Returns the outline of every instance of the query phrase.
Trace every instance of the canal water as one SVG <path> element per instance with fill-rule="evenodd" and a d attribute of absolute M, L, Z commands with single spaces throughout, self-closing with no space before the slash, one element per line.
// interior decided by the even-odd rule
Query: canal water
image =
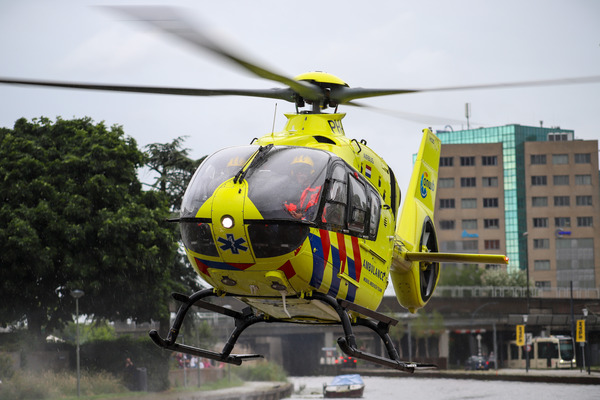
<path fill-rule="evenodd" d="M 531 400 L 569 399 L 576 400 L 600 399 L 600 385 L 594 385 L 542 383 L 535 383 L 504 381 L 492 381 L 434 378 L 419 378 L 407 377 L 397 378 L 375 377 L 363 377 L 365 384 L 363 400 L 396 400 L 400 399 L 413 400 L 425 399 L 430 400 L 490 399 Z M 331 381 L 332 377 L 293 377 L 289 379 L 294 385 L 294 392 L 293 399 L 314 399 L 323 398 L 323 384 Z"/>

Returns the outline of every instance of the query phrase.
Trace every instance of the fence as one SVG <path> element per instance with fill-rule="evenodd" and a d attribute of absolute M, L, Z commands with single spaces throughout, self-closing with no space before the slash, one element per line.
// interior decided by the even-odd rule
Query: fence
<path fill-rule="evenodd" d="M 489 298 L 527 298 L 527 287 L 505 287 L 483 286 L 438 286 L 433 296 L 441 297 L 464 298 L 462 297 Z M 556 288 L 544 289 L 533 287 L 529 289 L 529 297 L 536 298 L 571 298 L 571 288 Z M 573 289 L 572 293 L 572 297 L 578 299 L 600 299 L 600 288 L 583 288 L 581 289 Z"/>

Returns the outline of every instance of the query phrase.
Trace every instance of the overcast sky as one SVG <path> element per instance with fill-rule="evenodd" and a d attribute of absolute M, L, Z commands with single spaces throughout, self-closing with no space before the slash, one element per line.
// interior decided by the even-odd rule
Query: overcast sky
<path fill-rule="evenodd" d="M 187 1 L 178 0 L 167 3 L 186 8 L 186 14 L 201 27 L 245 52 L 249 57 L 289 77 L 317 69 L 335 74 L 354 87 L 417 88 L 535 80 L 600 75 L 600 2 L 595 0 L 541 1 L 455 1 L 451 0 L 387 1 Z M 198 88 L 268 88 L 280 86 L 260 79 L 205 52 L 195 50 L 144 25 L 133 23 L 93 5 L 119 4 L 115 1 L 60 1 L 0 0 L 0 76 L 6 77 L 142 85 L 183 86 Z M 422 127 L 441 129 L 450 124 L 454 130 L 466 128 L 465 103 L 471 103 L 471 127 L 513 124 L 555 126 L 574 130 L 578 139 L 600 139 L 600 83 L 568 86 L 412 94 L 365 100 L 368 104 L 397 111 L 430 116 L 417 123 L 346 106 L 344 125 L 348 137 L 367 140 L 370 147 L 379 152 L 395 171 L 404 192 L 408 183 L 412 154 L 416 152 Z M 186 143 L 195 159 L 227 146 L 244 144 L 271 131 L 276 101 L 267 99 L 221 97 L 205 98 L 87 92 L 59 89 L 38 89 L 0 85 L 0 126 L 11 128 L 19 117 L 88 117 L 111 124 L 119 124 L 142 146 L 156 142 L 168 142 L 181 135 L 190 136 Z M 283 129 L 284 113 L 293 111 L 293 105 L 277 101 L 276 131 Z M 147 0 L 127 4 L 161 4 Z"/>

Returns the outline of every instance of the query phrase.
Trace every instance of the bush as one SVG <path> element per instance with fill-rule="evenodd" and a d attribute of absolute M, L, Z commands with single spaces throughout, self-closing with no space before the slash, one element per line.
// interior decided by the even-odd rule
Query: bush
<path fill-rule="evenodd" d="M 0 400 L 40 400 L 52 398 L 62 398 L 77 395 L 77 378 L 75 374 L 71 373 L 56 373 L 49 371 L 43 373 L 21 372 L 14 374 L 13 378 L 0 384 Z M 127 390 L 118 379 L 109 374 L 105 373 L 92 375 L 85 373 L 81 375 L 80 386 L 81 395 L 87 396 L 126 392 Z"/>
<path fill-rule="evenodd" d="M 245 381 L 287 381 L 287 375 L 284 370 L 280 365 L 270 362 L 260 362 L 247 366 L 245 365 L 240 367 L 235 370 L 235 374 Z"/>
<path fill-rule="evenodd" d="M 81 366 L 95 373 L 105 371 L 122 380 L 125 374 L 125 359 L 130 358 L 133 362 L 135 368 L 147 368 L 148 391 L 162 391 L 169 388 L 169 376 L 168 378 L 170 352 L 161 351 L 149 338 L 142 338 L 136 339 L 129 337 L 121 337 L 113 340 L 101 340 L 85 343 L 81 348 Z"/>

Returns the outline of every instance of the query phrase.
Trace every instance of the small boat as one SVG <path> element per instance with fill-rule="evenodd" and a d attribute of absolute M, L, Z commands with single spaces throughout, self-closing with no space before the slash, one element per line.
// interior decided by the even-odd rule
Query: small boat
<path fill-rule="evenodd" d="M 323 393 L 325 398 L 359 398 L 363 396 L 364 389 L 365 385 L 360 375 L 356 374 L 351 374 L 349 375 L 339 375 L 334 378 L 331 383 L 323 385 Z"/>

